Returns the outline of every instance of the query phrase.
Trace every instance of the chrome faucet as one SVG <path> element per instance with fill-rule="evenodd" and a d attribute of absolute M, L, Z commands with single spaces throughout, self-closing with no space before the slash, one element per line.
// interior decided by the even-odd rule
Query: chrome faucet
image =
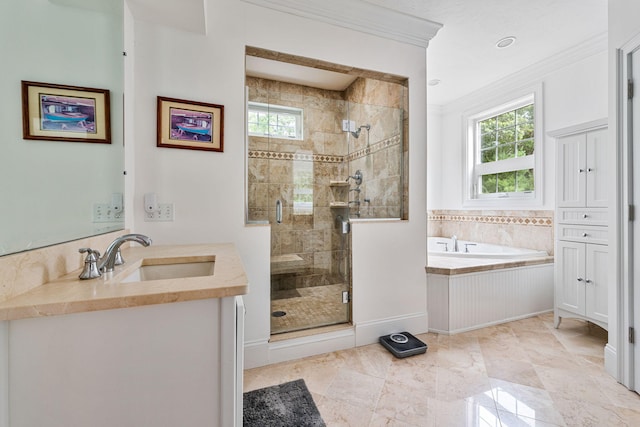
<path fill-rule="evenodd" d="M 455 252 L 459 252 L 458 239 L 456 235 L 454 235 L 451 237 L 452 243 L 452 247 L 453 245 L 452 251 Z"/>
<path fill-rule="evenodd" d="M 113 271 L 117 259 L 119 258 L 118 265 L 124 262 L 121 257 L 119 249 L 122 244 L 128 241 L 132 241 L 142 245 L 143 246 L 149 246 L 152 242 L 150 238 L 141 234 L 128 234 L 117 238 L 107 247 L 103 256 L 98 260 L 97 265 L 99 271 L 104 272 L 109 272 Z"/>

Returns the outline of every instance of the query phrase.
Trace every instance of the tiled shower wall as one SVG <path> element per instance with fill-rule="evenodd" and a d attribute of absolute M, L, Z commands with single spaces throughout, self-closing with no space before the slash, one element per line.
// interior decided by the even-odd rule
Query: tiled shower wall
<path fill-rule="evenodd" d="M 428 212 L 428 236 L 449 237 L 456 235 L 459 239 L 514 247 L 544 250 L 553 256 L 554 248 L 554 212 L 550 210 L 500 211 L 494 210 L 489 211 L 475 210 L 434 210 Z"/>
<path fill-rule="evenodd" d="M 290 263 L 290 269 L 286 266 L 287 262 L 274 261 L 279 265 L 272 264 L 272 271 L 283 271 L 272 278 L 272 291 L 330 284 L 342 280 L 339 273 L 346 274 L 344 260 L 348 253 L 348 242 L 344 243 L 335 226 L 336 209 L 330 207 L 330 203 L 345 195 L 331 190 L 330 180 L 345 180 L 347 175 L 344 157 L 347 152 L 347 138 L 341 127 L 342 119 L 346 117 L 346 104 L 343 93 L 257 78 L 247 77 L 246 82 L 249 89 L 249 100 L 304 109 L 304 137 L 302 141 L 250 136 L 248 142 L 248 221 L 268 221 L 271 225 L 271 249 L 272 261 L 283 255 L 296 255 L 301 259 Z M 305 214 L 293 213 L 294 186 L 294 169 L 302 163 L 313 170 L 313 212 Z M 275 204 L 278 199 L 283 203 L 283 219 L 281 225 L 275 222 Z"/>
<path fill-rule="evenodd" d="M 370 130 L 362 129 L 359 138 L 349 137 L 350 146 L 347 160 L 349 164 L 349 173 L 354 174 L 356 170 L 361 170 L 363 174 L 360 197 L 361 203 L 360 208 L 361 218 L 404 218 L 405 206 L 403 206 L 403 164 L 409 164 L 403 161 L 404 153 L 408 149 L 402 138 L 405 119 L 406 88 L 399 84 L 370 79 L 358 78 L 346 90 L 349 119 L 355 121 L 356 126 L 371 125 Z M 370 202 L 363 202 L 366 198 Z"/>

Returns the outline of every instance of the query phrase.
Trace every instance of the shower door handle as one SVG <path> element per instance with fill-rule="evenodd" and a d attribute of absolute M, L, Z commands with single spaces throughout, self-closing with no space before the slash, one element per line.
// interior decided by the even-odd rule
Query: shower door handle
<path fill-rule="evenodd" d="M 276 221 L 278 224 L 282 223 L 282 204 L 281 200 L 277 200 L 276 203 Z"/>

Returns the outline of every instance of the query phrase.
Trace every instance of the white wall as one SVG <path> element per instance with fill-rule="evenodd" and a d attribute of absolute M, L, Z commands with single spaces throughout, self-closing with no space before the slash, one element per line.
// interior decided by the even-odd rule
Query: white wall
<path fill-rule="evenodd" d="M 427 210 L 438 209 L 443 197 L 442 193 L 443 189 L 443 167 L 442 163 L 443 155 L 443 133 L 442 124 L 443 126 L 442 106 L 429 104 L 427 108 Z"/>
<path fill-rule="evenodd" d="M 245 226 L 244 63 L 245 45 L 254 46 L 409 77 L 410 118 L 410 201 L 408 222 L 379 222 L 354 224 L 353 231 L 354 322 L 367 330 L 366 338 L 356 339 L 361 344 L 383 334 L 391 323 L 416 333 L 426 331 L 425 218 L 426 204 L 424 171 L 426 130 L 426 53 L 425 49 L 266 9 L 235 0 L 208 0 L 206 4 L 208 35 L 191 33 L 141 21 L 135 20 L 135 117 L 134 162 L 135 174 L 133 206 L 126 208 L 133 219 L 132 230 L 150 235 L 156 244 L 230 241 L 237 245 L 250 281 L 250 293 L 245 298 L 247 313 L 245 343 L 254 350 L 247 353 L 250 366 L 269 363 L 268 341 L 270 316 L 269 226 Z M 224 105 L 224 153 L 156 148 L 156 99 L 157 95 Z M 159 203 L 175 203 L 175 221 L 167 223 L 144 223 L 142 199 L 146 192 L 157 192 Z"/>
<path fill-rule="evenodd" d="M 462 117 L 465 111 L 495 99 L 503 98 L 519 88 L 530 86 L 542 82 L 544 103 L 544 193 L 542 206 L 528 207 L 526 209 L 553 209 L 555 196 L 554 184 L 555 180 L 555 148 L 553 139 L 546 136 L 547 131 L 602 118 L 607 116 L 607 64 L 606 45 L 601 41 L 601 49 L 591 48 L 597 51 L 569 65 L 561 63 L 559 58 L 554 60 L 559 66 L 553 67 L 554 63 L 540 64 L 522 72 L 511 76 L 443 107 L 442 120 L 442 129 L 438 139 L 429 138 L 429 153 L 435 153 L 428 160 L 428 181 L 431 187 L 434 182 L 440 183 L 441 189 L 429 193 L 428 209 L 462 209 L 463 197 L 463 165 L 464 155 L 463 122 Z M 507 206 L 492 206 L 491 209 L 513 209 Z M 431 148 L 432 143 L 442 145 L 440 150 Z"/>
<path fill-rule="evenodd" d="M 609 281 L 613 284 L 609 290 L 609 340 L 605 357 L 605 365 L 609 373 L 625 384 L 630 384 L 630 374 L 627 361 L 627 346 L 623 338 L 623 325 L 620 321 L 620 309 L 628 303 L 628 295 L 623 295 L 620 291 L 619 284 L 622 278 L 622 263 L 620 257 L 623 256 L 619 250 L 621 225 L 618 220 L 619 213 L 618 206 L 620 201 L 619 186 L 616 175 L 612 174 L 610 185 L 612 196 L 610 218 L 609 246 L 611 265 L 618 267 L 611 268 L 609 274 Z M 609 28 L 608 67 L 609 74 L 608 81 L 609 140 L 612 152 L 617 152 L 621 137 L 615 124 L 621 119 L 618 115 L 618 75 L 617 56 L 618 50 L 627 42 L 640 33 L 640 23 L 637 18 L 640 14 L 640 3 L 636 0 L 617 0 L 608 2 L 608 24 Z M 611 156 L 611 170 L 618 171 L 618 166 L 616 156 Z"/>

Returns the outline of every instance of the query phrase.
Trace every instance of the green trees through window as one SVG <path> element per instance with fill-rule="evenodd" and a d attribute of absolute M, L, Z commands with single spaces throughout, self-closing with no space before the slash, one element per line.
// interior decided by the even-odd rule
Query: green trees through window
<path fill-rule="evenodd" d="M 277 138 L 298 139 L 302 139 L 302 110 L 295 108 L 256 103 L 249 102 L 247 122 L 248 130 L 249 135 L 260 136 L 267 136 Z"/>
<path fill-rule="evenodd" d="M 529 104 L 477 122 L 478 130 L 479 156 L 479 163 L 485 164 L 520 158 L 533 155 L 535 146 L 534 133 L 535 124 L 534 115 L 534 104 Z M 533 168 L 528 168 L 479 175 L 481 194 L 528 192 L 534 190 L 534 172 Z"/>

